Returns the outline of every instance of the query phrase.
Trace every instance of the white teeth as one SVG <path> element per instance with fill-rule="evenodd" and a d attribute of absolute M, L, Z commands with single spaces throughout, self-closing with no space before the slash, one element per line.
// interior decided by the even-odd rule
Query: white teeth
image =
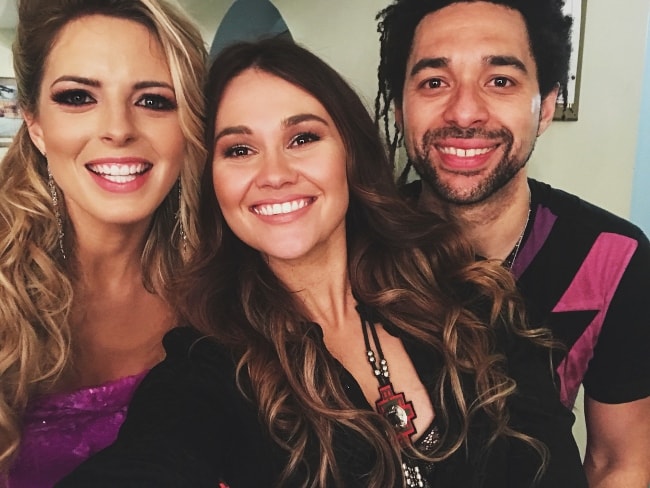
<path fill-rule="evenodd" d="M 309 200 L 305 199 L 300 199 L 288 202 L 264 205 L 253 207 L 254 212 L 259 215 L 270 216 L 291 213 L 303 208 L 309 204 Z"/>
<path fill-rule="evenodd" d="M 439 149 L 443 154 L 447 154 L 452 155 L 459 157 L 472 157 L 485 154 L 489 152 L 492 148 L 491 147 L 485 148 L 472 148 L 467 150 L 448 146 L 440 146 Z"/>
<path fill-rule="evenodd" d="M 143 173 L 150 165 L 143 163 L 137 164 L 124 164 L 120 165 L 116 164 L 101 164 L 89 165 L 89 168 L 95 173 L 105 177 L 110 176 L 124 176 L 135 175 Z M 114 180 L 109 178 L 112 182 Z"/>
<path fill-rule="evenodd" d="M 122 184 L 130 182 L 136 179 L 136 175 L 102 175 L 105 179 L 110 181 L 116 183 Z"/>

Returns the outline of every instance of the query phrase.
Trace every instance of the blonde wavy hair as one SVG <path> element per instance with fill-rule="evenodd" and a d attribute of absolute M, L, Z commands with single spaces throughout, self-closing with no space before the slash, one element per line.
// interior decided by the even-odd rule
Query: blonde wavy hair
<path fill-rule="evenodd" d="M 216 127 L 214 118 L 225 90 L 232 79 L 251 68 L 276 76 L 310 93 L 327 109 L 345 143 L 350 203 L 346 217 L 349 279 L 354 296 L 403 333 L 430 347 L 433 359 L 440 362 L 439 377 L 431 394 L 442 407 L 436 410 L 443 426 L 440 447 L 428 460 L 442 460 L 461 449 L 476 418 L 487 419 L 489 444 L 504 436 L 518 439 L 540 453 L 540 474 L 548 457 L 544 444 L 510 427 L 507 400 L 517 387 L 507 373 L 506 360 L 499 338 L 517 336 L 539 345 L 544 355 L 550 343 L 545 331 L 527 329 L 523 306 L 510 273 L 495 262 L 477 262 L 471 247 L 455 226 L 436 215 L 418 212 L 399 197 L 385 149 L 373 122 L 359 97 L 333 69 L 303 47 L 273 38 L 253 44 L 243 43 L 225 49 L 214 61 L 206 85 L 206 142 L 210 143 Z M 214 147 L 210 144 L 201 197 L 201 243 L 179 284 L 177 299 L 187 321 L 230 348 L 237 359 L 241 392 L 255 400 L 260 418 L 275 442 L 285 450 L 289 459 L 277 486 L 343 486 L 333 441 L 341 427 L 359 437 L 376 459 L 366 486 L 384 488 L 402 479 L 400 449 L 392 427 L 380 414 L 357 409 L 351 404 L 340 381 L 338 365 L 324 347 L 310 315 L 298 298 L 275 276 L 259 252 L 243 243 L 228 227 L 214 195 L 211 160 Z M 458 432 L 447 432 L 450 416 L 458 420 Z"/>
<path fill-rule="evenodd" d="M 71 312 L 75 296 L 74 259 L 74 237 L 71 226 L 65 223 L 65 207 L 59 199 L 66 235 L 66 247 L 71 249 L 67 260 L 61 257 L 56 218 L 48 186 L 47 162 L 32 142 L 23 122 L 0 166 L 0 473 L 7 472 L 21 439 L 21 417 L 31 397 L 47 391 L 71 360 Z M 168 62 L 177 99 L 180 124 L 186 143 L 180 179 L 154 214 L 141 257 L 144 285 L 150 291 L 168 299 L 168 286 L 198 245 L 196 221 L 200 181 L 205 155 L 202 139 L 204 123 L 204 104 L 202 92 L 207 54 L 200 32 L 181 10 L 163 0 L 18 0 L 19 21 L 13 51 L 19 106 L 26 113 L 38 115 L 38 99 L 47 57 L 61 30 L 70 21 L 84 16 L 96 14 L 128 19 L 146 26 L 160 41 Z"/>

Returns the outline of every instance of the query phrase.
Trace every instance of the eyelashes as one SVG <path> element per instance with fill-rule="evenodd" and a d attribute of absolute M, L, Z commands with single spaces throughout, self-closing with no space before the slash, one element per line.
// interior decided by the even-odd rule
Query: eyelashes
<path fill-rule="evenodd" d="M 314 132 L 306 131 L 307 132 L 302 132 L 294 137 L 291 142 L 291 145 L 300 146 L 313 142 L 320 140 L 320 136 Z"/>
<path fill-rule="evenodd" d="M 230 145 L 224 148 L 221 152 L 222 156 L 226 158 L 243 158 L 252 155 L 255 151 L 253 148 L 245 144 L 237 143 L 236 144 Z M 303 131 L 292 137 L 286 147 L 293 148 L 298 148 L 309 144 L 321 140 L 321 136 L 314 132 L 308 131 Z"/>
<path fill-rule="evenodd" d="M 252 153 L 252 149 L 244 145 L 235 145 L 227 148 L 223 151 L 223 156 L 227 158 L 236 158 L 248 156 Z"/>
<path fill-rule="evenodd" d="M 71 107 L 82 107 L 97 103 L 97 101 L 87 90 L 79 89 L 69 89 L 56 92 L 51 96 L 52 101 L 60 105 Z M 177 104 L 174 99 L 164 95 L 152 93 L 145 93 L 138 98 L 134 105 L 153 111 L 173 111 L 177 109 Z"/>
<path fill-rule="evenodd" d="M 56 104 L 71 106 L 84 106 L 92 103 L 96 103 L 95 99 L 86 91 L 78 89 L 73 89 L 69 90 L 64 90 L 53 94 L 51 98 Z"/>
<path fill-rule="evenodd" d="M 158 111 L 174 111 L 177 107 L 176 101 L 165 96 L 157 94 L 145 94 L 140 98 L 136 104 L 145 108 Z"/>

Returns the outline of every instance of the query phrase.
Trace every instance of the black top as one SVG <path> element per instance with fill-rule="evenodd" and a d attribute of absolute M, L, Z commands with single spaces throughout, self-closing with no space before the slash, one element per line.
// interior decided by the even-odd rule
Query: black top
<path fill-rule="evenodd" d="M 519 251 L 520 265 L 514 270 L 522 294 L 526 299 L 530 315 L 549 328 L 566 346 L 556 368 L 562 383 L 561 396 L 566 405 L 573 405 L 581 381 L 588 396 L 600 402 L 618 404 L 642 399 L 650 395 L 650 272 L 650 241 L 637 226 L 575 196 L 531 179 L 529 185 L 531 190 L 534 219 L 528 236 Z"/>
<path fill-rule="evenodd" d="M 568 193 L 533 179 L 528 179 L 531 196 L 531 215 L 512 270 L 526 303 L 529 317 L 533 324 L 548 327 L 564 346 L 556 357 L 557 372 L 561 383 L 561 399 L 569 408 L 573 405 L 581 382 L 590 398 L 604 403 L 619 404 L 642 399 L 650 395 L 650 276 L 650 243 L 641 229 L 629 222 Z M 418 201 L 422 188 L 422 180 L 416 180 L 400 189 L 409 200 Z"/>
<path fill-rule="evenodd" d="M 135 394 L 116 443 L 85 462 L 72 474 L 59 483 L 56 487 L 216 488 L 221 480 L 233 487 L 273 487 L 288 457 L 269 437 L 266 428 L 260 424 L 256 406 L 244 397 L 235 384 L 235 360 L 226 348 L 188 328 L 178 328 L 165 335 L 166 359 L 149 373 Z M 517 393 L 510 398 L 509 405 L 512 426 L 545 442 L 551 453 L 550 463 L 538 486 L 550 488 L 581 488 L 587 485 L 571 430 L 573 415 L 561 404 L 551 376 L 547 353 L 520 339 L 511 338 L 504 347 L 507 356 L 509 373 L 518 383 Z M 511 438 L 499 439 L 488 453 L 483 452 L 487 430 L 485 419 L 478 417 L 471 427 L 468 443 L 447 460 L 436 464 L 428 481 L 436 488 L 462 487 L 521 488 L 528 487 L 539 465 L 539 457 L 528 445 Z M 366 486 L 363 474 L 369 471 L 374 461 L 372 451 L 360 436 L 342 429 L 335 434 L 334 442 L 337 459 L 347 487 Z M 436 353 L 407 337 L 401 338 L 424 385 L 432 391 L 438 362 Z M 341 366 L 341 380 L 350 400 L 360 409 L 371 409 L 355 379 Z M 452 414 L 450 424 L 442 427 L 453 431 L 456 425 Z M 283 486 L 297 486 L 294 481 Z M 435 396 L 431 395 L 435 409 Z"/>

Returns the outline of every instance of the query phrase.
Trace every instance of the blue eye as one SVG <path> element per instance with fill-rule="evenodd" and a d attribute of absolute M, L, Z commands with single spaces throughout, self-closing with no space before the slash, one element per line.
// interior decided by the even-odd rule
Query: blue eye
<path fill-rule="evenodd" d="M 148 109 L 160 111 L 171 111 L 177 108 L 176 102 L 164 96 L 155 94 L 146 94 L 141 97 L 135 105 L 141 106 Z"/>
<path fill-rule="evenodd" d="M 52 100 L 56 103 L 64 105 L 77 106 L 81 106 L 93 103 L 95 103 L 95 100 L 87 91 L 78 89 L 72 89 L 70 90 L 64 90 L 60 92 L 56 93 L 52 95 Z"/>

